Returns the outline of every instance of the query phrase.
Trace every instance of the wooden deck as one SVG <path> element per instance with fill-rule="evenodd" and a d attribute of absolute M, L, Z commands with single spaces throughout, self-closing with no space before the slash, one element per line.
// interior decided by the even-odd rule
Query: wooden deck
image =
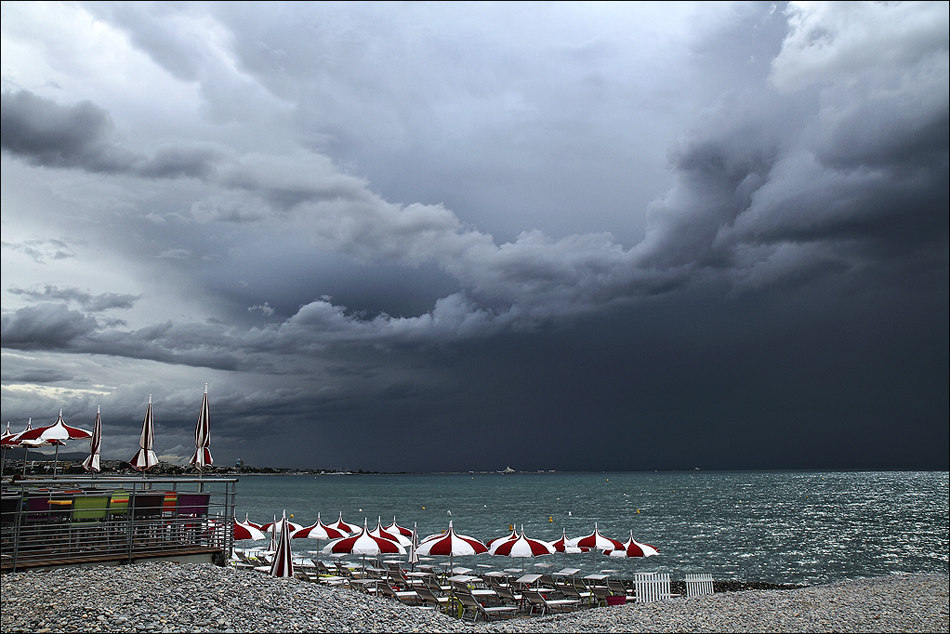
<path fill-rule="evenodd" d="M 177 563 L 215 563 L 222 565 L 226 558 L 223 550 L 219 548 L 199 547 L 191 546 L 178 549 L 167 550 L 157 553 L 134 555 L 130 558 L 126 555 L 117 553 L 95 554 L 88 554 L 58 558 L 54 555 L 44 558 L 36 558 L 17 562 L 17 571 L 30 570 L 45 570 L 64 567 L 99 565 L 119 565 L 149 561 L 173 561 Z M 0 573 L 6 573 L 13 570 L 12 558 L 4 556 L 0 562 Z"/>

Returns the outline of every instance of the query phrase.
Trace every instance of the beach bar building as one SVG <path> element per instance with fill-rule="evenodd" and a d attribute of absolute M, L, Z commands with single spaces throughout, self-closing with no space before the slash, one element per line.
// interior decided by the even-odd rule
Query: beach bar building
<path fill-rule="evenodd" d="M 2 491 L 2 512 L 0 516 L 0 570 L 4 572 L 31 569 L 94 564 L 121 564 L 153 559 L 225 564 L 232 548 L 234 512 L 237 479 L 224 477 L 163 477 L 134 475 L 126 477 L 61 476 L 53 479 L 27 479 L 3 483 Z"/>

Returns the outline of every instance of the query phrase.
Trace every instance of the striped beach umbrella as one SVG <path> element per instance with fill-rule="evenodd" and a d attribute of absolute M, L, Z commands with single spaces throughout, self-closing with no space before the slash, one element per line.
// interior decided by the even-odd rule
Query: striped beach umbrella
<path fill-rule="evenodd" d="M 25 431 L 16 439 L 21 444 L 32 446 L 55 445 L 56 449 L 54 465 L 54 477 L 58 467 L 58 457 L 59 447 L 69 440 L 89 438 L 93 435 L 91 431 L 67 425 L 63 418 L 61 409 L 57 421 L 51 425 Z"/>
<path fill-rule="evenodd" d="M 101 473 L 100 457 L 101 443 L 101 408 L 97 407 L 97 413 L 93 428 L 90 444 L 90 455 L 83 461 L 82 465 L 85 470 L 95 473 Z"/>
<path fill-rule="evenodd" d="M 630 558 L 633 573 L 633 558 L 648 557 L 658 555 L 659 551 L 656 547 L 650 544 L 638 542 L 634 538 L 631 530 L 629 539 L 623 544 L 623 548 L 610 551 L 609 554 L 610 557 Z"/>
<path fill-rule="evenodd" d="M 289 524 L 286 519 L 286 511 L 284 511 L 280 527 L 275 556 L 270 571 L 271 576 L 278 577 L 294 577 L 294 568 L 292 556 L 291 543 Z"/>
<path fill-rule="evenodd" d="M 338 521 L 329 525 L 332 527 L 344 532 L 348 535 L 354 534 L 360 530 L 360 526 L 346 523 L 342 517 L 342 510 L 341 512 Z"/>
<path fill-rule="evenodd" d="M 197 420 L 195 434 L 195 441 L 196 451 L 190 461 L 199 471 L 204 468 L 209 467 L 213 464 L 213 460 L 210 450 L 210 417 L 208 399 L 208 384 L 206 383 L 199 415 Z"/>
<path fill-rule="evenodd" d="M 579 538 L 575 542 L 575 546 L 583 549 L 592 551 L 592 562 L 596 557 L 596 551 L 607 552 L 623 548 L 623 544 L 617 540 L 601 535 L 598 528 L 597 523 L 595 523 L 595 530 L 589 535 Z"/>
<path fill-rule="evenodd" d="M 524 560 L 527 558 L 552 554 L 556 552 L 554 546 L 545 541 L 526 537 L 523 526 L 522 525 L 521 533 L 516 539 L 496 541 L 488 551 L 491 555 L 505 556 L 522 559 L 522 571 L 524 568 Z"/>
<path fill-rule="evenodd" d="M 140 437 L 140 448 L 129 462 L 130 466 L 134 469 L 140 472 L 146 472 L 151 468 L 158 464 L 158 458 L 152 449 L 154 441 L 154 424 L 152 406 L 152 397 L 150 393 L 146 414 L 143 422 L 142 431 Z"/>
<path fill-rule="evenodd" d="M 392 523 L 383 528 L 386 532 L 394 534 L 399 534 L 409 538 L 411 538 L 413 534 L 413 530 L 397 525 L 395 516 L 394 515 Z"/>
<path fill-rule="evenodd" d="M 488 552 L 488 547 L 478 539 L 466 535 L 456 534 L 451 520 L 447 532 L 430 535 L 421 541 L 417 550 L 418 555 L 423 556 L 435 555 L 440 556 L 448 556 L 450 560 L 450 570 L 453 566 L 454 556 L 471 556 Z"/>
<path fill-rule="evenodd" d="M 397 543 L 405 547 L 411 546 L 411 539 L 401 534 L 388 531 L 384 529 L 381 523 L 381 518 L 379 518 L 377 527 L 369 532 L 370 534 L 376 537 L 381 537 Z"/>
<path fill-rule="evenodd" d="M 383 554 L 405 554 L 406 550 L 402 545 L 385 538 L 371 535 L 364 519 L 364 526 L 356 534 L 332 541 L 321 550 L 325 554 L 348 554 L 361 556 L 365 568 L 365 556 L 377 557 Z"/>
<path fill-rule="evenodd" d="M 256 541 L 266 539 L 265 534 L 258 528 L 252 524 L 240 522 L 234 517 L 233 538 L 235 540 L 247 540 Z"/>

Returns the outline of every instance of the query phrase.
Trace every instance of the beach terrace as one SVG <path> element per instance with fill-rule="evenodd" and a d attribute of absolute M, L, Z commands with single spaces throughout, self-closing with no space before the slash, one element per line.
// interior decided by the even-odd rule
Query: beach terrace
<path fill-rule="evenodd" d="M 232 548 L 236 478 L 210 477 L 104 477 L 76 476 L 50 479 L 29 479 L 7 482 L 2 485 L 2 511 L 0 515 L 0 571 L 7 572 L 68 566 L 121 564 L 152 560 L 224 564 Z"/>

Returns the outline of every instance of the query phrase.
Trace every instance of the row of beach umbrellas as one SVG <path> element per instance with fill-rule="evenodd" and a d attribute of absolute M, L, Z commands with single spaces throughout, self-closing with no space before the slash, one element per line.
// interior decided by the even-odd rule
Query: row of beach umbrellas
<path fill-rule="evenodd" d="M 529 538 L 522 527 L 520 533 L 515 527 L 510 534 L 485 542 L 473 537 L 457 533 L 451 520 L 447 530 L 418 540 L 416 525 L 410 530 L 397 524 L 395 519 L 385 528 L 379 518 L 376 529 L 369 530 L 367 521 L 360 527 L 344 522 L 341 514 L 337 522 L 325 525 L 318 516 L 316 523 L 306 527 L 288 521 L 285 510 L 281 519 L 264 525 L 253 523 L 246 515 L 244 523 L 234 519 L 234 540 L 264 540 L 270 534 L 272 539 L 271 550 L 275 552 L 275 559 L 270 571 L 273 576 L 293 576 L 291 540 L 305 538 L 318 539 L 318 551 L 327 554 L 347 554 L 363 557 L 377 557 L 387 554 L 408 554 L 410 564 L 418 562 L 420 556 L 448 556 L 451 570 L 454 557 L 488 554 L 522 559 L 522 569 L 526 558 L 553 554 L 557 552 L 570 553 L 600 551 L 612 557 L 647 557 L 660 554 L 655 546 L 635 540 L 632 531 L 626 543 L 601 535 L 596 522 L 592 534 L 568 540 L 564 529 L 561 538 L 552 542 Z M 319 540 L 330 540 L 323 548 L 319 549 Z"/>
<path fill-rule="evenodd" d="M 92 431 L 67 425 L 64 420 L 61 409 L 57 421 L 49 426 L 33 428 L 31 417 L 25 429 L 18 433 L 11 433 L 8 421 L 6 430 L 0 438 L 0 444 L 3 448 L 24 447 L 23 475 L 25 476 L 28 451 L 32 448 L 47 446 L 55 446 L 54 477 L 58 463 L 59 447 L 69 440 L 90 438 L 90 454 L 82 463 L 85 470 L 94 473 L 101 473 L 100 456 L 102 433 L 101 411 L 98 407 Z M 210 449 L 210 414 L 208 400 L 208 390 L 206 384 L 195 432 L 195 452 L 189 463 L 199 471 L 214 464 Z M 140 437 L 140 448 L 128 463 L 139 472 L 146 473 L 159 462 L 153 449 L 154 437 L 154 423 L 151 394 L 149 399 Z"/>

